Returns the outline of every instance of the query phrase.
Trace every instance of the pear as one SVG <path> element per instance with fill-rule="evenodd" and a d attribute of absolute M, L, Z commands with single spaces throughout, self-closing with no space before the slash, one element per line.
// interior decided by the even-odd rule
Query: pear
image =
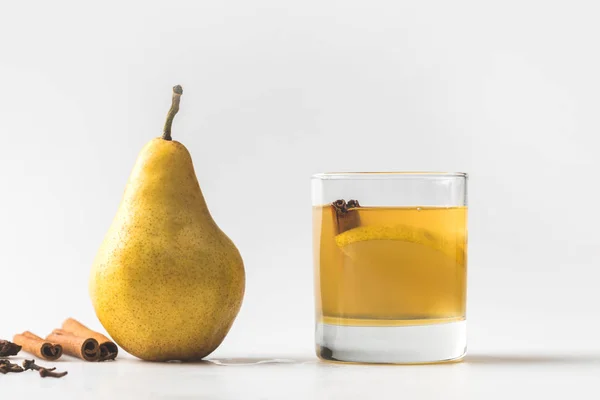
<path fill-rule="evenodd" d="M 223 341 L 240 309 L 244 293 L 245 277 L 243 262 L 237 248 L 215 223 L 208 209 L 195 174 L 191 156 L 184 145 L 171 139 L 171 127 L 174 116 L 178 112 L 182 87 L 176 85 L 173 89 L 172 105 L 167 117 L 163 135 L 150 141 L 141 151 L 129 179 L 118 211 L 94 260 L 90 281 L 90 296 L 99 320 L 116 343 L 129 353 L 144 360 L 156 361 L 179 360 L 199 360 L 213 352 Z"/>

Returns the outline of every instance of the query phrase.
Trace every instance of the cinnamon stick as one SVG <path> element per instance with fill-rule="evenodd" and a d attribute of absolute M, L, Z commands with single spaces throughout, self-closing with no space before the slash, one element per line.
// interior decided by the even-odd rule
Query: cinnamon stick
<path fill-rule="evenodd" d="M 21 334 L 14 335 L 13 341 L 22 347 L 24 351 L 35 355 L 40 358 L 50 361 L 54 361 L 61 357 L 63 350 L 62 345 L 53 343 L 51 341 L 45 340 L 38 336 L 28 331 L 26 331 Z"/>
<path fill-rule="evenodd" d="M 69 318 L 62 324 L 62 329 L 73 334 L 74 335 L 79 337 L 92 338 L 98 341 L 100 348 L 100 357 L 99 361 L 111 360 L 116 358 L 118 354 L 118 347 L 114 342 L 104 335 L 88 328 L 73 318 Z"/>
<path fill-rule="evenodd" d="M 51 334 L 46 337 L 46 340 L 60 344 L 66 354 L 88 361 L 98 361 L 100 357 L 100 350 L 97 340 L 90 338 L 79 337 L 61 329 L 55 329 Z"/>
<path fill-rule="evenodd" d="M 338 229 L 336 234 L 340 234 L 348 230 L 358 227 L 360 224 L 360 217 L 358 209 L 361 207 L 357 200 L 349 200 L 347 203 L 343 198 L 332 203 L 332 206 L 334 210 L 335 225 Z"/>

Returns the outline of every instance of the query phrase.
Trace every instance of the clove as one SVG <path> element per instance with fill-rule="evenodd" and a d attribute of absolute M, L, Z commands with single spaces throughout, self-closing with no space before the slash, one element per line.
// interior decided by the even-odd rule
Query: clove
<path fill-rule="evenodd" d="M 68 371 L 60 372 L 53 372 L 57 368 L 47 368 L 39 366 L 35 364 L 35 360 L 23 360 L 23 366 L 24 370 L 32 370 L 39 371 L 40 376 L 44 378 L 45 377 L 49 377 L 60 378 L 67 375 Z"/>
<path fill-rule="evenodd" d="M 67 371 L 61 372 L 54 372 L 49 370 L 45 368 L 39 368 L 39 373 L 42 378 L 46 377 L 50 377 L 59 378 L 66 376 L 68 373 Z"/>
<path fill-rule="evenodd" d="M 6 340 L 0 340 L 0 357 L 13 356 L 18 354 L 21 349 L 21 346 Z"/>
<path fill-rule="evenodd" d="M 53 371 L 57 368 L 49 368 L 41 367 L 35 364 L 35 360 L 24 360 L 23 362 L 23 366 L 24 370 L 33 370 L 40 371 L 41 369 L 45 369 L 48 371 Z"/>
<path fill-rule="evenodd" d="M 5 374 L 10 372 L 17 373 L 25 371 L 22 367 L 16 364 L 11 363 L 9 360 L 5 359 L 0 359 L 0 373 Z"/>

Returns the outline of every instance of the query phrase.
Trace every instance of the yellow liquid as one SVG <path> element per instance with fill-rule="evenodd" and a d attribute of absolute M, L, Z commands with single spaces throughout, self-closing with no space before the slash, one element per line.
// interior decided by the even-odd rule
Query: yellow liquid
<path fill-rule="evenodd" d="M 465 316 L 466 288 L 467 207 L 440 208 L 432 207 L 363 207 L 352 210 L 344 217 L 352 223 L 340 224 L 334 208 L 328 205 L 313 208 L 315 274 L 316 280 L 316 312 L 318 321 L 330 324 L 356 326 L 395 326 L 431 324 L 463 320 Z"/>

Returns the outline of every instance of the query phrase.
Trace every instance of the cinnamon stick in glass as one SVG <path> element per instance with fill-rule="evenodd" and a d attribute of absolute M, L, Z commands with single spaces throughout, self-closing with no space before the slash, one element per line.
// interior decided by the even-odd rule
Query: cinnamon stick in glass
<path fill-rule="evenodd" d="M 38 336 L 28 331 L 26 331 L 21 334 L 14 335 L 13 342 L 21 346 L 22 346 L 23 351 L 27 352 L 45 360 L 54 361 L 61 357 L 63 350 L 62 346 L 60 344 L 52 343 L 51 341 L 45 340 Z"/>
<path fill-rule="evenodd" d="M 100 351 L 98 342 L 95 339 L 76 336 L 68 332 L 61 329 L 55 329 L 51 334 L 46 337 L 46 340 L 60 344 L 63 348 L 64 352 L 69 355 L 75 357 L 88 361 L 98 361 L 100 358 Z"/>
<path fill-rule="evenodd" d="M 62 324 L 62 329 L 76 336 L 88 338 L 92 338 L 98 341 L 100 348 L 100 357 L 99 361 L 111 360 L 116 358 L 118 354 L 118 347 L 114 342 L 104 335 L 88 328 L 73 318 L 69 318 Z"/>
<path fill-rule="evenodd" d="M 332 203 L 332 206 L 334 210 L 335 225 L 337 228 L 336 234 L 340 234 L 348 230 L 358 227 L 360 224 L 360 218 L 359 211 L 360 205 L 357 200 L 349 200 L 347 203 L 343 198 Z"/>

